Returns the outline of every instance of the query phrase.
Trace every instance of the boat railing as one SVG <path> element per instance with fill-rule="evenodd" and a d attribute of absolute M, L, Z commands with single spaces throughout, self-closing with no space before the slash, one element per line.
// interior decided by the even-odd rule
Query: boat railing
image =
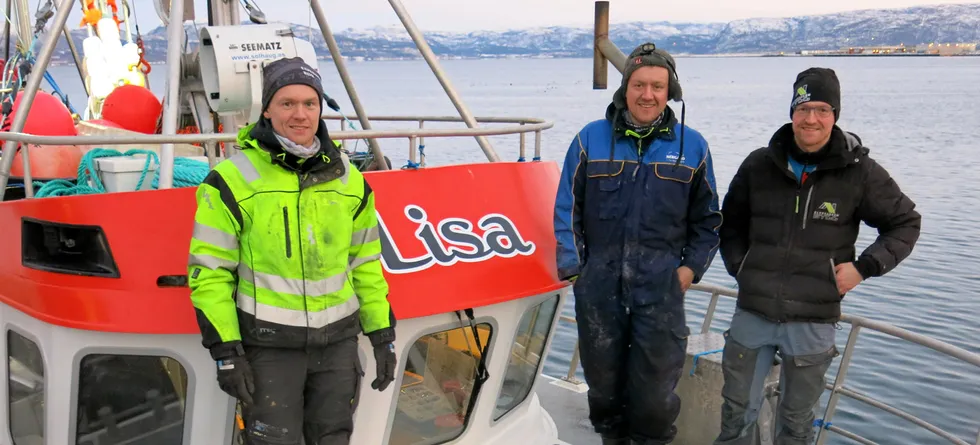
<path fill-rule="evenodd" d="M 543 131 L 552 127 L 553 123 L 538 118 L 526 117 L 506 117 L 476 116 L 472 119 L 481 124 L 515 124 L 526 131 L 515 132 L 519 134 L 519 156 L 518 161 L 526 161 L 527 147 L 527 134 L 533 132 L 534 136 L 533 161 L 541 160 L 541 136 Z M 419 131 L 425 128 L 425 122 L 454 123 L 466 123 L 461 116 L 416 116 L 372 115 L 364 117 L 369 121 L 374 123 L 381 122 L 417 122 Z M 415 137 L 409 136 L 409 159 L 412 163 L 416 162 L 416 157 L 419 153 L 419 147 L 424 147 L 426 134 Z M 322 119 L 339 121 L 342 131 L 351 120 L 361 120 L 358 116 L 349 117 L 331 114 L 321 116 Z M 371 139 L 369 136 L 361 139 Z"/>
<path fill-rule="evenodd" d="M 825 385 L 830 394 L 822 419 L 815 421 L 819 428 L 816 439 L 816 445 L 823 445 L 828 438 L 828 431 L 866 445 L 877 445 L 875 442 L 833 424 L 832 420 L 841 396 L 855 400 L 903 419 L 957 445 L 970 445 L 972 444 L 912 414 L 849 388 L 845 384 L 857 341 L 862 330 L 867 329 L 920 345 L 975 366 L 980 370 L 980 355 L 927 336 L 915 333 L 883 322 L 859 316 L 843 314 L 840 322 L 849 324 L 851 328 L 834 381 Z M 737 298 L 737 290 L 711 284 L 701 283 L 690 286 L 690 290 L 710 294 L 710 299 L 700 331 L 701 335 L 710 333 L 715 310 L 721 296 Z M 573 383 L 579 383 L 575 377 L 579 362 L 579 343 L 577 339 L 567 374 L 563 379 Z M 568 316 L 560 316 L 561 321 L 576 323 L 576 319 Z M 975 445 L 980 445 L 980 430 L 978 430 Z"/>
<path fill-rule="evenodd" d="M 553 122 L 531 117 L 475 117 L 477 123 L 505 124 L 472 128 L 424 128 L 425 122 L 462 122 L 462 118 L 449 116 L 410 116 L 384 116 L 370 117 L 374 121 L 419 122 L 418 128 L 352 130 L 330 131 L 331 138 L 338 141 L 368 139 L 407 139 L 409 144 L 409 159 L 415 166 L 419 146 L 424 144 L 424 138 L 436 138 L 515 135 L 520 135 L 520 160 L 524 160 L 526 152 L 526 138 L 528 133 L 534 133 L 534 160 L 541 160 L 541 132 L 553 127 Z M 238 133 L 176 134 L 142 134 L 133 132 L 93 135 L 69 136 L 45 136 L 19 132 L 0 132 L 0 141 L 17 142 L 26 145 L 46 146 L 63 146 L 67 145 L 94 146 L 189 144 L 210 144 L 235 142 Z M 28 192 L 27 197 L 33 197 L 32 179 L 30 175 L 31 150 L 22 150 L 25 188 Z M 10 160 L 0 160 L 0 185 L 6 185 L 10 176 L 9 169 L 13 159 L 12 155 Z M 202 154 L 206 154 L 212 167 L 217 161 L 214 150 L 202 149 Z M 322 117 L 327 120 L 342 119 L 342 116 L 328 115 Z M 6 187 L 0 187 L 0 200 L 2 200 Z"/>
<path fill-rule="evenodd" d="M 540 139 L 540 132 L 553 127 L 554 122 L 533 118 L 519 118 L 485 117 L 480 122 L 514 123 L 518 125 L 496 127 L 427 129 L 422 127 L 416 129 L 354 130 L 334 131 L 330 133 L 331 138 L 337 140 L 435 137 L 464 137 L 536 133 L 536 138 Z M 134 133 L 103 135 L 59 136 L 36 135 L 19 132 L 0 132 L 0 140 L 36 145 L 108 145 L 231 142 L 236 141 L 237 133 L 181 134 L 142 134 Z M 460 118 L 441 116 L 411 116 L 397 117 L 391 116 L 391 120 L 432 122 L 437 121 L 449 122 Z M 540 149 L 540 144 L 536 144 L 536 149 Z"/>

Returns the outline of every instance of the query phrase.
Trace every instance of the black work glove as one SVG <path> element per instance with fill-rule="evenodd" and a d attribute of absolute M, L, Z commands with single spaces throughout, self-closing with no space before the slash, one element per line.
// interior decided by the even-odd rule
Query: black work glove
<path fill-rule="evenodd" d="M 377 390 L 383 392 L 394 379 L 394 374 L 396 363 L 396 355 L 394 351 L 394 345 L 391 343 L 385 343 L 380 345 L 374 346 L 374 355 L 376 363 L 376 369 L 377 377 L 372 383 L 372 388 Z"/>
<path fill-rule="evenodd" d="M 254 380 L 251 368 L 244 356 L 244 352 L 239 343 L 230 347 L 219 345 L 212 348 L 212 356 L 216 359 L 217 371 L 217 380 L 220 388 L 229 395 L 247 405 L 254 404 L 251 395 L 254 391 Z"/>
<path fill-rule="evenodd" d="M 371 341 L 373 349 L 376 365 L 376 378 L 371 385 L 372 388 L 383 392 L 394 379 L 394 373 L 397 361 L 393 343 L 395 339 L 394 327 L 388 327 L 367 334 Z"/>

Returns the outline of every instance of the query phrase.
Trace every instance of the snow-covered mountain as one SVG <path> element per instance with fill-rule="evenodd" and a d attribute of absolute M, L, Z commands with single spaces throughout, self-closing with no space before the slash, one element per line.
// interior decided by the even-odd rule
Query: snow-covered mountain
<path fill-rule="evenodd" d="M 858 11 L 826 15 L 797 17 L 781 19 L 753 19 L 730 22 L 721 29 L 714 42 L 714 52 L 735 52 L 780 51 L 810 49 L 836 49 L 847 46 L 893 45 L 902 43 L 909 45 L 938 42 L 947 43 L 969 43 L 980 42 L 980 4 L 959 4 L 915 7 L 900 9 Z"/>
<path fill-rule="evenodd" d="M 924 6 L 899 9 L 866 10 L 814 16 L 751 19 L 720 23 L 633 22 L 610 25 L 610 39 L 625 52 L 644 41 L 652 41 L 676 54 L 703 54 L 785 52 L 813 49 L 836 49 L 847 46 L 895 45 L 899 44 L 980 42 L 980 3 L 969 4 Z M 444 57 L 592 57 L 592 28 L 553 26 L 548 27 L 502 31 L 476 31 L 465 33 L 441 32 L 423 32 L 434 53 Z M 353 29 L 335 30 L 335 36 L 344 56 L 370 59 L 419 58 L 419 53 L 407 33 L 400 25 L 357 30 Z M 167 42 L 165 29 L 157 28 L 143 36 L 150 62 L 163 61 Z M 321 57 L 329 57 L 329 52 L 318 30 L 301 25 L 292 25 L 299 36 L 310 39 Z M 56 54 L 56 60 L 64 62 L 72 60 L 65 44 Z M 192 25 L 187 30 L 191 45 L 196 45 L 197 33 Z M 80 49 L 84 29 L 72 33 Z"/>

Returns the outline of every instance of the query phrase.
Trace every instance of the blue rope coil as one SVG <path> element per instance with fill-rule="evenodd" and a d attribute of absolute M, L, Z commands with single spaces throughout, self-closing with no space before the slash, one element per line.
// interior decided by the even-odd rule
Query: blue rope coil
<path fill-rule="evenodd" d="M 106 193 L 105 187 L 95 168 L 95 160 L 99 158 L 127 156 L 142 154 L 147 157 L 135 189 L 140 190 L 149 173 L 151 162 L 159 167 L 159 157 L 154 151 L 134 149 L 122 153 L 114 149 L 96 148 L 84 154 L 79 164 L 76 181 L 72 181 L 63 179 L 53 180 L 43 184 L 36 193 L 36 197 L 71 196 Z M 174 158 L 173 188 L 200 186 L 210 170 L 208 163 L 187 158 Z M 159 168 L 153 174 L 151 185 L 153 189 L 157 189 L 159 185 Z"/>
<path fill-rule="evenodd" d="M 833 424 L 832 422 L 824 422 L 824 419 L 820 418 L 822 419 L 815 419 L 812 426 L 829 430 L 830 428 Z"/>
<path fill-rule="evenodd" d="M 201 184 L 210 172 L 210 169 L 207 163 L 192 159 L 179 157 L 174 159 L 173 180 L 173 187 L 177 188 L 186 187 L 195 187 Z M 159 175 L 159 168 L 155 173 L 152 183 L 154 189 L 158 189 Z"/>

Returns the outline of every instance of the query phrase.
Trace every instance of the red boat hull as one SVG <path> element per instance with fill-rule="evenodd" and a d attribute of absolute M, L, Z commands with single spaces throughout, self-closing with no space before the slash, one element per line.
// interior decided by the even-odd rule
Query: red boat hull
<path fill-rule="evenodd" d="M 0 245 L 7 246 L 0 253 L 0 301 L 46 323 L 86 330 L 128 333 L 167 334 L 192 334 L 198 332 L 187 286 L 158 285 L 161 277 L 185 277 L 195 207 L 194 188 L 20 200 L 0 203 Z M 489 305 L 561 289 L 555 270 L 555 242 L 552 229 L 553 207 L 559 172 L 554 162 L 491 163 L 369 173 L 365 175 L 375 193 L 385 249 L 383 262 L 391 290 L 389 298 L 397 318 L 406 319 Z M 26 268 L 22 261 L 24 220 L 101 227 L 120 275 L 116 278 L 84 276 Z"/>

